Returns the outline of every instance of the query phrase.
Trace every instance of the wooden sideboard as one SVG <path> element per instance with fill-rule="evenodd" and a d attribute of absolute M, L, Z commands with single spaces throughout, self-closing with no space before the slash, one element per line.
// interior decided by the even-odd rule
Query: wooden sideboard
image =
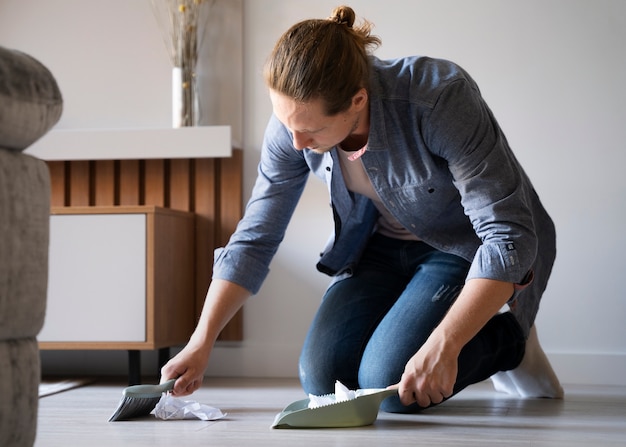
<path fill-rule="evenodd" d="M 51 349 L 110 349 L 135 350 L 160 349 L 186 343 L 194 328 L 194 213 L 149 206 L 99 207 L 70 207 L 52 208 L 50 231 L 50 259 L 46 321 L 38 337 L 43 347 Z"/>
<path fill-rule="evenodd" d="M 106 208 L 141 207 L 153 207 L 188 212 L 194 216 L 193 229 L 194 250 L 193 255 L 193 288 L 189 310 L 194 326 L 199 316 L 211 278 L 214 249 L 225 244 L 242 216 L 242 188 L 243 150 L 234 149 L 230 158 L 194 158 L 123 160 L 90 160 L 48 161 L 51 179 L 51 204 L 56 213 L 72 212 L 70 208 L 78 210 Z M 220 334 L 219 341 L 239 341 L 243 339 L 243 314 L 241 310 Z M 87 345 L 74 342 L 51 342 L 41 341 L 41 349 L 101 349 L 111 349 L 105 344 L 95 344 Z M 136 345 L 115 345 L 120 349 L 159 349 L 159 343 Z"/>

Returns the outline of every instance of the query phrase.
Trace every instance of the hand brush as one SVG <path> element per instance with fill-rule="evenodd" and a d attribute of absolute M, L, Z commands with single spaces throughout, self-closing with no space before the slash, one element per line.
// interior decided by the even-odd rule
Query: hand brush
<path fill-rule="evenodd" d="M 162 393 L 172 390 L 176 379 L 172 379 L 159 385 L 135 385 L 127 387 L 123 391 L 123 395 L 119 403 L 117 408 L 110 418 L 108 422 L 126 420 L 143 416 L 150 414 L 160 400 Z"/>

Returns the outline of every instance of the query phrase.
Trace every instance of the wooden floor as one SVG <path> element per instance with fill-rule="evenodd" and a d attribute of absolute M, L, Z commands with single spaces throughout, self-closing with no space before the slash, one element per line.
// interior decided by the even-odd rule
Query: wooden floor
<path fill-rule="evenodd" d="M 108 423 L 108 418 L 118 405 L 124 381 L 113 382 L 109 379 L 40 399 L 37 442 L 38 447 L 64 446 L 114 447 L 133 446 L 298 446 L 460 446 L 582 446 L 586 447 L 613 446 L 626 446 L 626 387 L 596 387 L 566 386 L 565 400 L 516 399 L 494 392 L 489 382 L 472 386 L 445 403 L 418 415 L 399 415 L 380 413 L 376 423 L 367 427 L 344 429 L 270 429 L 274 416 L 290 403 L 305 397 L 296 380 L 257 379 L 206 379 L 203 387 L 189 398 L 217 408 L 228 414 L 225 418 L 214 422 L 157 420 L 152 416 L 140 420 Z"/>

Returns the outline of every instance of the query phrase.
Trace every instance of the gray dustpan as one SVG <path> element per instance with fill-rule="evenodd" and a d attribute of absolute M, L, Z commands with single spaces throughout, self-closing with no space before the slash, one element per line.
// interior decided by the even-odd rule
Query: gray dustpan
<path fill-rule="evenodd" d="M 337 402 L 314 408 L 308 408 L 311 399 L 305 399 L 294 402 L 286 407 L 275 418 L 271 428 L 332 428 L 365 426 L 373 423 L 377 417 L 380 405 L 384 399 L 393 395 L 397 395 L 397 389 L 369 389 L 360 391 L 360 395 L 354 399 Z"/>

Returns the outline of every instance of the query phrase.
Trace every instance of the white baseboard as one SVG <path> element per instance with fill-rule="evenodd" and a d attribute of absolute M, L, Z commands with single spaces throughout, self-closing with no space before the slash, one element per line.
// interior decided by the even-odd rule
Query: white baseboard
<path fill-rule="evenodd" d="M 298 376 L 297 366 L 300 345 L 286 344 L 280 346 L 256 345 L 244 342 L 232 344 L 219 344 L 214 349 L 206 376 L 211 377 L 240 377 L 293 378 Z M 626 386 L 626 354 L 616 353 L 559 353 L 547 352 L 548 356 L 562 384 Z M 113 352 L 91 351 L 84 352 L 68 351 L 50 351 L 43 353 L 43 373 L 54 375 L 68 374 L 72 375 L 118 375 L 127 373 L 127 355 L 123 352 Z M 152 352 L 147 352 L 142 355 L 142 366 L 145 374 L 156 374 L 156 355 Z M 172 349 L 173 356 L 178 349 Z"/>
<path fill-rule="evenodd" d="M 549 358 L 561 382 L 565 384 L 602 385 L 621 386 L 626 386 L 626 353 L 548 353 Z"/>
<path fill-rule="evenodd" d="M 280 347 L 275 347 L 270 350 L 262 346 L 215 347 L 211 363 L 207 372 L 207 376 L 283 377 L 297 377 L 297 363 L 300 347 L 286 344 Z M 547 354 L 560 380 L 564 384 L 626 386 L 626 354 L 614 353 L 552 353 Z"/>

